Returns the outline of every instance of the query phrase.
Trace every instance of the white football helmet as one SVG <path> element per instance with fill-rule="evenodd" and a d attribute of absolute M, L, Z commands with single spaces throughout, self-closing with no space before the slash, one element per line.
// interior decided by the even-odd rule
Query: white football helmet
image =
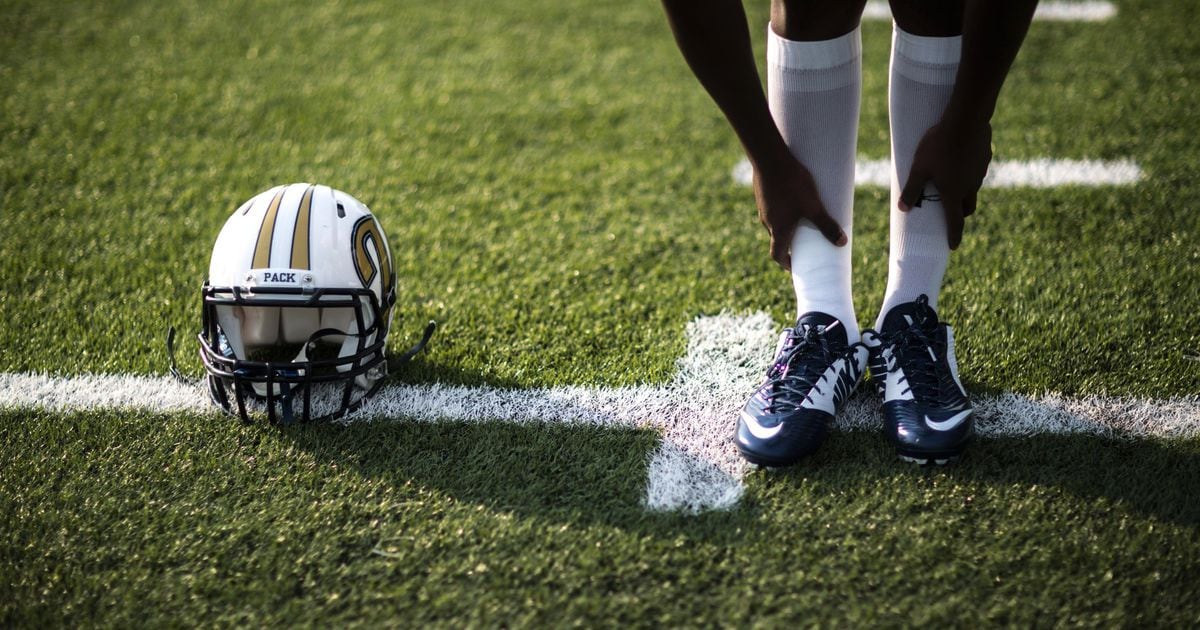
<path fill-rule="evenodd" d="M 385 348 L 397 289 L 392 255 L 383 230 L 369 208 L 350 195 L 326 186 L 301 183 L 274 187 L 251 198 L 230 216 L 217 238 L 203 292 L 203 329 L 198 339 L 213 403 L 248 420 L 247 398 L 265 407 L 270 422 L 277 422 L 276 406 L 285 424 L 297 417 L 293 405 L 302 405 L 302 418 L 336 419 L 361 406 L 379 387 L 387 371 Z M 432 333 L 432 321 L 421 342 L 401 359 L 407 359 L 421 349 Z M 314 390 L 320 388 L 325 404 L 314 414 Z"/>

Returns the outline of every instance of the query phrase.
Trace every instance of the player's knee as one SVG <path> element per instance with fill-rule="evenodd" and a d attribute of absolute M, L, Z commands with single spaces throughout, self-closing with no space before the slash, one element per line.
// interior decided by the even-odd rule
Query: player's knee
<path fill-rule="evenodd" d="M 961 35 L 965 0 L 890 0 L 891 11 L 898 27 L 904 31 L 916 35 L 934 37 L 947 37 Z"/>
<path fill-rule="evenodd" d="M 772 0 L 771 15 L 772 27 L 776 34 L 786 39 L 796 41 L 818 41 L 836 38 L 853 30 L 859 23 L 866 0 Z"/>

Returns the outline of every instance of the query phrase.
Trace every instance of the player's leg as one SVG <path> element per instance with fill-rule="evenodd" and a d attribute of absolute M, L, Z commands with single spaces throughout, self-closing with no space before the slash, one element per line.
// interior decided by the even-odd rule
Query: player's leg
<path fill-rule="evenodd" d="M 784 332 L 765 381 L 748 400 L 736 431 L 735 444 L 750 462 L 776 466 L 788 465 L 816 450 L 824 440 L 839 405 L 845 401 L 865 371 L 867 350 L 858 345 L 859 333 L 851 297 L 851 269 L 850 242 L 841 248 L 831 244 L 811 222 L 802 221 L 791 240 L 791 268 L 797 300 L 797 324 Z M 791 152 L 812 176 L 823 205 L 852 242 L 852 212 L 861 73 L 859 22 L 864 0 L 774 0 L 772 7 L 772 21 L 768 36 L 768 98 L 771 114 Z"/>
<path fill-rule="evenodd" d="M 791 242 L 792 275 L 797 301 L 797 318 L 814 311 L 828 314 L 842 322 L 851 344 L 859 340 L 859 332 L 851 295 L 851 260 L 854 178 L 861 81 L 861 65 L 859 24 L 865 0 L 773 0 L 767 50 L 767 76 L 769 108 L 779 130 L 794 155 L 811 173 L 824 205 L 851 241 L 844 247 L 833 246 L 808 220 L 801 223 Z"/>
<path fill-rule="evenodd" d="M 973 433 L 970 403 L 958 377 L 952 329 L 938 319 L 935 308 L 949 257 L 946 222 L 936 188 L 928 183 L 920 206 L 903 213 L 898 208 L 901 187 L 908 177 L 915 150 L 928 129 L 939 121 L 953 90 L 961 52 L 962 0 L 893 0 L 891 4 L 895 20 L 889 86 L 889 109 L 891 128 L 893 171 L 891 199 L 889 273 L 884 303 L 876 324 L 877 331 L 864 331 L 864 341 L 871 349 L 871 374 L 883 393 L 884 430 L 902 458 L 920 462 L 943 462 L 958 456 Z"/>
<path fill-rule="evenodd" d="M 948 102 L 953 88 L 961 50 L 962 0 L 893 0 L 891 4 L 895 20 L 889 83 L 889 113 L 891 132 L 893 170 L 891 187 L 889 275 L 884 301 L 876 323 L 880 328 L 887 312 L 896 305 L 913 301 L 920 295 L 927 295 L 931 307 L 936 309 L 941 286 L 949 257 L 944 214 L 932 184 L 928 185 L 921 206 L 905 213 L 898 209 L 900 188 L 907 179 L 916 147 L 927 130 L 938 121 Z"/>

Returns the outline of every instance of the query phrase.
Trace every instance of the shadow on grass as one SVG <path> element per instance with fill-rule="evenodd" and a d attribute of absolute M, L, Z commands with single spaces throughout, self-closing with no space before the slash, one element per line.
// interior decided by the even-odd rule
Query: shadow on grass
<path fill-rule="evenodd" d="M 894 483 L 898 475 L 921 479 L 942 479 L 957 483 L 990 487 L 1007 486 L 1017 491 L 1029 487 L 1054 488 L 1088 501 L 1107 500 L 1141 514 L 1184 525 L 1200 525 L 1200 503 L 1194 499 L 1200 494 L 1200 445 L 1197 441 L 1133 440 L 1109 439 L 1095 436 L 1046 434 L 1031 436 L 978 439 L 959 462 L 941 467 L 921 467 L 898 460 L 883 436 L 870 430 L 835 434 L 815 457 L 789 470 L 756 472 L 748 479 L 751 496 L 757 490 L 771 492 L 776 485 L 795 487 L 803 483 L 822 484 L 828 492 L 868 493 L 881 484 Z"/>
<path fill-rule="evenodd" d="M 684 533 L 718 541 L 738 527 L 751 526 L 758 512 L 757 475 L 768 475 L 768 485 L 816 482 L 832 492 L 868 492 L 901 474 L 945 477 L 965 484 L 1056 487 L 1085 499 L 1105 498 L 1161 520 L 1190 524 L 1200 524 L 1200 452 L 1195 444 L 1109 439 L 1087 436 L 1048 436 L 980 439 L 957 465 L 940 468 L 920 468 L 897 461 L 882 437 L 873 432 L 836 433 L 817 456 L 787 471 L 751 474 L 750 490 L 737 509 L 694 516 L 648 511 L 644 506 L 649 455 L 661 438 L 653 431 L 622 428 L 493 422 L 428 422 L 383 421 L 341 426 L 319 425 L 287 428 L 278 435 L 322 460 L 346 466 L 367 477 L 398 485 L 414 482 L 470 503 L 570 522 L 599 522 L 625 529 L 646 529 L 648 533 Z"/>
<path fill-rule="evenodd" d="M 767 475 L 770 484 L 817 483 L 832 491 L 870 492 L 899 473 L 916 477 L 941 477 L 968 484 L 1054 487 L 1087 500 L 1104 498 L 1150 516 L 1182 524 L 1200 524 L 1200 450 L 1194 443 L 1114 440 L 1090 436 L 1044 435 L 1026 438 L 995 438 L 978 441 L 958 465 L 925 469 L 897 461 L 882 437 L 873 432 L 836 433 L 816 457 L 784 472 L 753 472 L 748 492 L 738 507 L 728 512 L 709 512 L 696 516 L 646 511 L 644 504 L 649 454 L 661 438 L 653 431 L 544 424 L 385 421 L 345 426 L 316 425 L 283 430 L 278 434 L 321 460 L 349 467 L 366 477 L 394 484 L 416 483 L 465 501 L 496 509 L 572 522 L 593 522 L 666 535 L 685 534 L 719 542 L 758 517 L 759 475 Z"/>
<path fill-rule="evenodd" d="M 310 425 L 279 430 L 279 436 L 323 461 L 349 467 L 365 477 L 397 486 L 412 482 L 456 498 L 493 509 L 575 523 L 594 523 L 672 536 L 682 534 L 717 542 L 735 535 L 738 524 L 754 518 L 756 511 L 748 501 L 732 511 L 691 514 L 651 512 L 644 507 L 649 457 L 661 438 L 655 431 L 624 428 L 493 422 L 414 422 L 393 420 L 342 425 Z"/>
<path fill-rule="evenodd" d="M 1195 441 L 1168 441 L 1155 439 L 1117 440 L 1085 435 L 1039 435 L 1020 438 L 996 438 L 979 441 L 961 465 L 947 470 L 944 474 L 962 481 L 1032 485 L 1055 487 L 1084 498 L 1105 498 L 1161 520 L 1190 525 L 1200 524 L 1200 501 L 1195 500 L 1200 493 L 1200 450 Z"/>

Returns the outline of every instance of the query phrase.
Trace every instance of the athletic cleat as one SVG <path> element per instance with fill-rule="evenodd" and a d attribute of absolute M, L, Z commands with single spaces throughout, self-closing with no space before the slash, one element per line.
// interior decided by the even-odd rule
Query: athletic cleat
<path fill-rule="evenodd" d="M 736 428 L 734 442 L 742 456 L 752 464 L 774 467 L 787 466 L 814 452 L 823 443 L 836 412 L 849 397 L 865 372 L 868 352 L 861 343 L 848 344 L 846 332 L 840 321 L 825 313 L 811 312 L 801 317 L 794 328 L 784 329 L 774 359 L 763 383 L 750 398 L 743 409 Z"/>
<path fill-rule="evenodd" d="M 973 409 L 959 378 L 954 351 L 953 331 L 950 326 L 939 322 L 925 295 L 921 295 L 916 301 L 897 305 L 886 314 L 881 331 L 864 330 L 863 342 L 870 351 L 870 377 L 883 397 L 884 430 L 902 460 L 927 465 L 942 465 L 959 457 L 974 434 Z"/>

